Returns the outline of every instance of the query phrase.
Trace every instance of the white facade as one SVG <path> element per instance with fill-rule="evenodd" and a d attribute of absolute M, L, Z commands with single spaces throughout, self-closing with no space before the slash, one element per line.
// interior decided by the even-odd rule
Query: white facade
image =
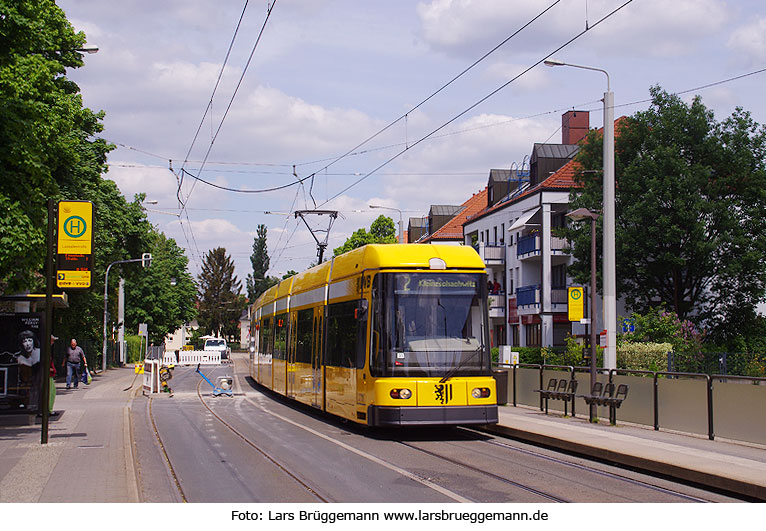
<path fill-rule="evenodd" d="M 585 336 L 587 328 L 579 323 L 569 323 L 567 312 L 567 288 L 574 285 L 565 271 L 574 259 L 565 251 L 566 241 L 553 235 L 553 229 L 565 223 L 565 215 L 569 210 L 567 189 L 541 190 L 528 192 L 496 205 L 486 213 L 464 224 L 465 244 L 475 244 L 485 262 L 490 281 L 498 281 L 502 288 L 499 294 L 490 296 L 490 319 L 497 345 L 538 346 L 564 345 L 567 334 Z M 597 332 L 603 329 L 600 297 L 597 296 Z"/>

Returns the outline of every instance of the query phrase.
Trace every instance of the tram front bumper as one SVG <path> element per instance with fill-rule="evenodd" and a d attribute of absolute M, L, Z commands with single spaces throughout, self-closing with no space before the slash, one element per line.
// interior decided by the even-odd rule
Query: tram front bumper
<path fill-rule="evenodd" d="M 414 407 L 368 406 L 368 425 L 373 426 L 435 425 L 493 424 L 498 422 L 498 414 L 497 405 L 478 405 L 474 406 L 448 406 Z"/>

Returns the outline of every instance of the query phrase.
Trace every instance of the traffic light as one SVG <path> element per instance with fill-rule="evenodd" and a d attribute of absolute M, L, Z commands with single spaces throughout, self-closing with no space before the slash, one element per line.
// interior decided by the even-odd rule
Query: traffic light
<path fill-rule="evenodd" d="M 143 253 L 142 256 L 142 266 L 145 267 L 149 267 L 151 263 L 152 257 L 151 253 Z"/>
<path fill-rule="evenodd" d="M 591 356 L 591 348 L 589 346 L 582 348 L 583 360 L 587 366 L 590 364 Z"/>

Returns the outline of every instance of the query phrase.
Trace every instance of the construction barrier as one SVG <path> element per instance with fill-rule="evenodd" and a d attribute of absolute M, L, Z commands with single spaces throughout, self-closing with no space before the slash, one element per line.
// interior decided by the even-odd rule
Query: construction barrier
<path fill-rule="evenodd" d="M 143 388 L 145 392 L 152 393 L 157 393 L 160 389 L 159 369 L 161 364 L 160 360 L 151 360 L 147 359 L 144 363 L 144 369 Z"/>
<path fill-rule="evenodd" d="M 179 353 L 178 365 L 220 365 L 222 362 L 220 351 L 185 351 L 181 350 Z"/>

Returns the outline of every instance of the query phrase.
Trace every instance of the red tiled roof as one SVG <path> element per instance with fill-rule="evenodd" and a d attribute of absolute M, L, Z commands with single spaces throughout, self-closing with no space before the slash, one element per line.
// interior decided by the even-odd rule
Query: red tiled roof
<path fill-rule="evenodd" d="M 573 180 L 575 175 L 580 169 L 581 164 L 572 159 L 558 170 L 536 186 L 513 198 L 512 202 L 514 202 L 545 189 L 571 189 L 581 186 Z M 507 206 L 512 203 L 510 201 L 503 201 L 466 217 L 463 223 L 474 220 L 489 214 Z M 619 136 L 619 131 L 622 126 L 626 125 L 627 118 L 623 116 L 615 120 L 615 137 Z M 603 128 L 599 128 L 599 133 L 603 134 Z"/>
<path fill-rule="evenodd" d="M 429 235 L 417 243 L 426 243 L 434 241 L 463 241 L 463 224 L 469 216 L 476 214 L 486 207 L 487 202 L 488 192 L 486 186 L 483 190 L 476 193 L 462 204 L 463 209 L 447 223 L 434 233 Z"/>

